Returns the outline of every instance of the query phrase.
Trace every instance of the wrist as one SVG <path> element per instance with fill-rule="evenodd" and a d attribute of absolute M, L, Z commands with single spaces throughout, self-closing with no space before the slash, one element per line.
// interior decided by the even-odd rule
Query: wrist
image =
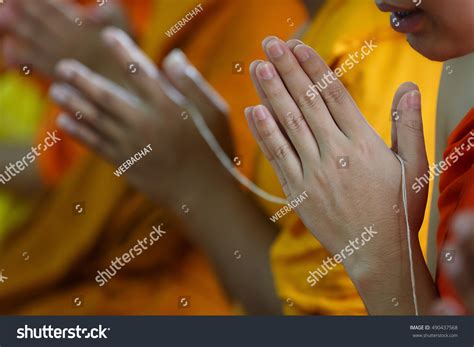
<path fill-rule="evenodd" d="M 190 208 L 193 206 L 203 212 L 206 207 L 215 207 L 217 199 L 221 203 L 237 192 L 242 193 L 242 190 L 234 179 L 225 168 L 217 159 L 213 152 L 194 156 L 192 161 L 188 163 L 180 170 L 183 174 L 179 181 L 180 182 L 173 191 L 169 200 L 175 202 L 173 208 L 175 212 L 182 213 L 182 205 L 186 205 Z"/>

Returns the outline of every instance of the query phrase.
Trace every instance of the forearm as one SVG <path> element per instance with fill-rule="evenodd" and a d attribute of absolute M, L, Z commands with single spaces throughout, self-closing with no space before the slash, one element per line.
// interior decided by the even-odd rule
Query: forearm
<path fill-rule="evenodd" d="M 413 292 L 412 288 L 408 250 L 405 248 L 403 254 L 392 257 L 387 252 L 387 259 L 375 261 L 370 261 L 376 265 L 372 267 L 370 271 L 362 271 L 352 276 L 354 282 L 365 304 L 370 315 L 415 315 L 415 310 Z M 436 288 L 425 262 L 420 248 L 418 242 L 412 242 L 413 246 L 413 263 L 418 311 L 420 315 L 428 314 L 433 302 L 439 297 Z"/>
<path fill-rule="evenodd" d="M 253 199 L 239 187 L 233 178 L 220 166 L 208 169 L 205 179 L 209 184 L 203 183 L 197 184 L 189 194 L 186 200 L 189 211 L 183 218 L 194 241 L 204 249 L 211 259 L 223 284 L 232 298 L 242 304 L 246 312 L 250 314 L 280 314 L 280 304 L 275 290 L 271 271 L 269 249 L 277 231 L 258 207 Z"/>

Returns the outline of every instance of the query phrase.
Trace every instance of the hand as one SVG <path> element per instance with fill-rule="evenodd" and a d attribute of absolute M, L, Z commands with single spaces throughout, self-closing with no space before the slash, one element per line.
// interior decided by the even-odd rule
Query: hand
<path fill-rule="evenodd" d="M 451 280 L 456 290 L 464 305 L 464 309 L 454 302 L 448 299 L 441 299 L 432 307 L 432 313 L 438 315 L 451 315 L 474 314 L 474 272 L 472 265 L 474 262 L 474 211 L 470 210 L 461 213 L 454 217 L 451 229 L 454 234 L 453 241 L 444 246 L 444 250 L 454 251 L 454 261 L 449 263 L 445 262 L 441 263 L 442 269 Z"/>
<path fill-rule="evenodd" d="M 411 189 L 414 178 L 424 174 L 428 169 L 422 126 L 420 107 L 420 94 L 416 86 L 408 83 L 401 86 L 395 95 L 392 108 L 397 110 L 399 119 L 392 123 L 392 149 L 388 148 L 365 120 L 344 86 L 313 49 L 296 40 L 291 40 L 286 44 L 274 37 L 269 37 L 263 43 L 265 51 L 271 62 L 255 61 L 251 66 L 251 74 L 263 104 L 246 110 L 246 117 L 257 141 L 276 172 L 285 193 L 290 201 L 297 198 L 304 192 L 308 197 L 299 204 L 296 210 L 305 224 L 328 251 L 342 256 L 347 271 L 361 291 L 358 278 L 374 278 L 377 273 L 399 281 L 401 276 L 408 276 L 403 279 L 409 284 L 407 240 L 403 209 L 401 185 L 401 165 L 394 153 L 403 159 L 406 171 L 408 202 L 408 214 L 415 257 L 423 264 L 417 234 L 422 222 L 427 198 L 428 187 L 422 187 L 418 193 Z M 361 240 L 362 233 L 371 227 L 377 232 Z M 310 87 L 319 83 L 318 89 Z"/>
<path fill-rule="evenodd" d="M 69 115 L 59 117 L 59 125 L 73 136 L 90 147 L 95 152 L 119 166 L 133 155 L 149 146 L 152 150 L 127 170 L 124 174 L 136 188 L 152 197 L 155 202 L 181 216 L 183 203 L 190 207 L 188 213 L 182 220 L 183 230 L 191 241 L 206 252 L 230 297 L 239 302 L 251 314 L 279 314 L 280 304 L 275 291 L 268 254 L 276 227 L 265 218 L 253 199 L 244 192 L 218 161 L 198 132 L 186 108 L 191 102 L 199 110 L 210 129 L 225 150 L 231 151 L 230 137 L 226 116 L 227 112 L 225 104 L 180 51 L 176 50 L 164 59 L 163 71 L 158 71 L 125 34 L 114 29 L 107 29 L 104 37 L 125 69 L 128 62 L 137 62 L 138 74 L 128 74 L 127 83 L 139 92 L 134 96 L 76 62 L 68 61 L 60 62 L 58 72 L 65 83 L 54 85 L 51 90 L 52 97 L 72 115 L 80 110 L 82 118 L 78 120 Z M 234 258 L 236 247 L 246 253 L 244 258 L 237 262 Z M 111 167 L 111 179 L 117 179 Z"/>
<path fill-rule="evenodd" d="M 204 179 L 210 186 L 212 174 L 219 163 L 195 127 L 185 105 L 192 102 L 198 108 L 218 139 L 230 149 L 226 115 L 226 105 L 189 62 L 181 51 L 177 50 L 164 59 L 164 70 L 160 72 L 123 31 L 111 28 L 105 31 L 104 38 L 123 68 L 127 69 L 128 62 L 136 62 L 138 70 L 136 74 L 129 73 L 127 81 L 138 94 L 131 94 L 115 84 L 92 72 L 80 63 L 73 61 L 63 61 L 58 64 L 57 73 L 65 82 L 53 85 L 50 93 L 54 100 L 70 113 L 59 118 L 58 123 L 64 130 L 118 167 L 139 152 L 151 151 L 127 169 L 125 174 L 130 182 L 141 191 L 150 195 L 156 201 L 167 207 L 179 203 L 179 199 L 195 191 Z M 79 111 L 82 118 L 73 117 Z M 115 178 L 111 171 L 111 179 Z"/>
<path fill-rule="evenodd" d="M 118 5 L 114 3 L 108 3 L 107 6 L 87 8 L 69 1 L 63 2 L 52 0 L 31 1 L 27 0 L 7 1 L 0 9 L 0 33 L 4 31 L 6 35 L 3 45 L 3 52 L 6 62 L 12 65 L 28 63 L 33 65 L 34 70 L 50 77 L 54 76 L 54 66 L 62 59 L 68 58 L 77 60 L 96 71 L 111 77 L 115 75 L 116 71 L 115 67 L 111 61 L 109 52 L 100 37 L 100 32 L 104 26 L 113 24 L 124 26 L 124 18 Z"/>

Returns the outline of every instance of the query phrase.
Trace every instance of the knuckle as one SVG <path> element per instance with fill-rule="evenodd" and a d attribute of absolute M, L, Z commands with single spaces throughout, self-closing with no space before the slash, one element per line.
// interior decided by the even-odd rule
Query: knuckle
<path fill-rule="evenodd" d="M 296 131 L 302 129 L 305 124 L 305 120 L 301 112 L 288 112 L 284 119 L 285 119 L 285 125 L 289 130 Z"/>
<path fill-rule="evenodd" d="M 271 137 L 275 133 L 276 129 L 276 127 L 266 124 L 260 128 L 260 134 L 263 140 L 265 140 Z"/>
<path fill-rule="evenodd" d="M 327 88 L 323 93 L 328 103 L 339 104 L 345 101 L 346 96 L 346 92 L 342 85 L 337 84 L 333 84 Z"/>
<path fill-rule="evenodd" d="M 300 96 L 296 98 L 297 105 L 303 110 L 311 110 L 318 109 L 320 101 L 318 97 L 312 98 L 305 95 L 300 95 Z"/>
<path fill-rule="evenodd" d="M 292 150 L 290 144 L 289 146 L 288 142 L 277 147 L 275 151 L 275 157 L 278 161 L 282 161 L 286 160 L 289 156 Z"/>
<path fill-rule="evenodd" d="M 110 92 L 108 90 L 100 88 L 99 90 L 98 88 L 96 94 L 98 99 L 99 100 L 104 104 L 107 105 L 109 105 L 114 102 L 114 99 Z"/>
<path fill-rule="evenodd" d="M 328 69 L 323 62 L 319 59 L 314 59 L 312 64 L 311 64 L 307 67 L 310 75 L 311 76 L 316 78 L 313 80 L 320 80 L 323 75 L 328 71 Z"/>

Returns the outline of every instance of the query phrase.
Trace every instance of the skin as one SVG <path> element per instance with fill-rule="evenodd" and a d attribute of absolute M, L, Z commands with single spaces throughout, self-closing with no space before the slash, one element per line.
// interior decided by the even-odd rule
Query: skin
<path fill-rule="evenodd" d="M 474 44 L 473 40 L 469 39 L 474 31 L 473 15 L 474 11 L 474 2 L 467 0 L 453 0 L 448 2 L 441 0 L 421 1 L 419 7 L 424 13 L 422 25 L 417 32 L 407 33 L 407 40 L 413 48 L 426 57 L 433 60 L 445 61 L 439 94 L 437 118 L 437 127 L 436 162 L 440 161 L 447 143 L 448 136 L 472 106 L 472 100 L 473 80 L 472 71 Z M 430 219 L 429 258 L 430 270 L 435 274 L 437 261 L 435 243 L 437 226 L 439 222 L 439 215 L 438 210 L 434 208 Z M 409 0 L 376 0 L 377 6 L 383 11 L 394 11 L 393 7 L 409 10 L 416 8 L 415 4 Z M 433 309 L 433 312 L 458 314 L 463 311 L 450 302 L 439 301 Z M 458 272 L 459 276 L 463 276 L 469 284 L 471 292 L 474 291 L 474 282 L 471 275 L 473 270 L 465 265 L 464 272 Z M 469 313 L 474 312 L 472 295 L 463 298 Z M 437 201 L 439 194 L 436 188 L 433 195 L 433 201 Z M 434 183 L 437 187 L 440 178 L 436 177 Z M 471 214 L 471 221 L 473 211 L 464 213 Z M 459 281 L 452 281 L 457 285 Z M 474 247 L 468 251 L 474 251 Z"/>
<path fill-rule="evenodd" d="M 0 8 L 0 50 L 7 65 L 14 66 L 21 65 L 26 63 L 32 65 L 33 74 L 38 73 L 48 78 L 54 78 L 54 67 L 61 59 L 70 58 L 77 59 L 90 68 L 124 85 L 124 73 L 111 57 L 110 53 L 101 39 L 100 32 L 105 25 L 112 24 L 126 29 L 127 25 L 118 4 L 110 1 L 103 7 L 94 6 L 90 8 L 78 6 L 71 2 L 48 0 L 36 1 L 22 0 L 6 1 Z M 7 184 L 6 188 L 20 194 L 31 192 L 31 190 L 38 191 L 44 188 L 35 162 L 24 173 Z M 29 151 L 31 146 L 22 146 L 6 144 L 1 144 L 0 149 L 3 159 L 0 168 L 12 161 L 16 161 Z M 75 23 L 76 18 L 81 18 L 82 22 L 80 27 Z"/>
<path fill-rule="evenodd" d="M 452 0 L 448 1 L 442 0 L 421 0 L 418 8 L 413 0 L 376 0 L 376 3 L 380 10 L 389 12 L 396 11 L 402 11 L 420 9 L 424 12 L 421 26 L 414 32 L 407 34 L 407 40 L 413 48 L 426 57 L 433 60 L 442 61 L 467 54 L 474 50 L 474 41 L 466 38 L 472 37 L 474 30 L 474 23 L 472 20 L 472 13 L 474 13 L 474 3 L 470 0 Z"/>
<path fill-rule="evenodd" d="M 380 232 L 366 245 L 345 260 L 344 264 L 349 275 L 353 280 L 371 314 L 414 314 L 410 282 L 400 280 L 409 275 L 406 234 L 404 230 L 404 216 L 394 212 L 392 205 L 402 206 L 400 186 L 400 164 L 393 153 L 397 153 L 404 159 L 408 183 L 428 169 L 423 137 L 420 107 L 420 93 L 414 84 L 405 84 L 400 87 L 394 98 L 393 108 L 398 110 L 401 118 L 393 124 L 392 149 L 388 148 L 365 120 L 340 81 L 336 79 L 313 100 L 306 96 L 307 86 L 321 80 L 329 68 L 311 47 L 293 41 L 287 46 L 279 38 L 269 37 L 262 43 L 270 62 L 253 62 L 251 72 L 257 89 L 264 104 L 245 110 L 251 128 L 256 130 L 256 139 L 277 173 L 286 195 L 289 200 L 306 190 L 310 198 L 296 209 L 305 224 L 325 247 L 333 254 L 339 252 L 371 225 Z M 421 311 L 426 313 L 436 294 L 435 289 L 423 260 L 417 237 L 426 203 L 427 189 L 418 194 L 408 190 L 408 199 L 411 233 L 410 240 L 413 244 L 419 301 Z M 341 155 L 348 158 L 349 169 L 338 169 L 338 159 Z M 398 297 L 401 305 L 395 308 L 390 300 L 394 297 Z M 366 187 L 378 187 L 372 190 L 369 195 Z M 380 276 L 380 281 L 374 280 L 374 276 Z"/>
<path fill-rule="evenodd" d="M 100 33 L 103 27 L 113 22 L 117 26 L 125 27 L 126 25 L 118 5 L 111 2 L 106 6 L 86 8 L 69 1 L 45 0 L 39 1 L 18 0 L 14 1 L 8 1 L 0 7 L 0 33 L 3 37 L 2 50 L 6 62 L 11 65 L 19 65 L 27 63 L 33 65 L 33 71 L 49 77 L 54 77 L 54 67 L 62 59 L 76 59 L 95 71 L 107 76 L 117 81 L 121 80 L 120 68 L 113 63 L 109 52 L 100 37 Z M 76 23 L 76 19 L 82 21 Z"/>
<path fill-rule="evenodd" d="M 226 105 L 178 49 L 164 59 L 162 70 L 158 70 L 125 33 L 117 29 L 110 28 L 105 31 L 104 40 L 121 66 L 126 69 L 128 61 L 138 62 L 139 72 L 135 75 L 127 74 L 127 83 L 133 86 L 136 93 L 129 92 L 105 78 L 94 73 L 76 61 L 67 60 L 59 63 L 57 73 L 62 82 L 52 85 L 50 93 L 53 99 L 68 112 L 58 119 L 58 125 L 71 135 L 117 166 L 150 144 L 153 151 L 127 170 L 125 176 L 136 188 L 150 196 L 156 203 L 182 218 L 188 237 L 207 252 L 230 296 L 241 303 L 249 314 L 276 314 L 280 312 L 280 305 L 273 284 L 268 253 L 277 229 L 258 207 L 252 198 L 244 192 L 218 161 L 195 127 L 190 115 L 183 117 L 187 104 L 192 103 L 196 106 L 223 148 L 230 153 L 232 148 L 228 126 Z M 83 116 L 79 121 L 73 116 L 79 110 Z M 190 210 L 183 217 L 183 204 Z M 241 254 L 237 260 L 236 251 Z M 115 178 L 111 170 L 111 179 Z"/>
<path fill-rule="evenodd" d="M 126 176 L 138 188 L 177 214 L 182 215 L 181 205 L 184 201 L 191 211 L 182 219 L 190 231 L 190 237 L 208 251 L 231 294 L 242 302 L 249 313 L 280 313 L 280 304 L 276 296 L 270 269 L 268 254 L 270 245 L 278 230 L 250 197 L 243 193 L 232 178 L 215 162 L 214 157 L 193 128 L 189 127 L 189 119 L 184 131 L 182 119 L 170 129 L 164 127 L 173 126 L 173 118 L 181 117 L 182 109 L 171 103 L 155 104 L 171 89 L 190 96 L 204 115 L 214 134 L 221 139 L 229 138 L 227 128 L 223 121 L 224 108 L 216 95 L 209 96 L 209 87 L 201 80 L 192 82 L 189 77 L 177 76 L 172 63 L 165 64 L 163 73 L 170 80 L 165 84 L 161 83 L 161 93 L 148 91 L 142 92 L 145 76 L 139 75 L 133 80 L 124 72 L 123 63 L 119 58 L 119 69 L 109 47 L 103 51 L 103 40 L 97 40 L 97 28 L 108 23 L 117 24 L 117 14 L 110 11 L 110 0 L 103 11 L 86 12 L 81 8 L 70 6 L 65 7 L 54 1 L 36 2 L 32 5 L 26 0 L 19 0 L 17 5 L 5 8 L 7 14 L 0 12 L 0 29 L 9 35 L 5 45 L 5 57 L 12 64 L 35 60 L 35 69 L 49 76 L 55 76 L 54 65 L 63 58 L 74 58 L 92 70 L 116 83 L 103 80 L 84 83 L 81 87 L 63 84 L 60 89 L 67 89 L 65 100 L 58 93 L 58 84 L 51 89 L 53 97 L 67 109 L 76 112 L 80 107 L 84 118 L 81 126 L 72 118 L 60 118 L 60 125 L 79 140 L 118 165 L 144 146 L 153 143 L 153 152 L 149 157 L 150 165 L 136 165 L 127 171 Z M 117 109 L 104 111 L 100 105 L 99 119 L 96 107 L 101 102 L 89 92 L 100 85 L 100 93 L 108 93 L 109 101 L 123 102 L 122 98 L 138 101 L 139 106 L 127 108 L 129 115 L 141 114 L 134 124 L 124 123 L 119 120 Z M 30 6 L 43 6 L 42 12 L 52 12 L 54 16 L 36 16 L 32 22 L 28 16 L 33 10 Z M 83 30 L 71 30 L 71 18 L 84 18 Z M 80 49 L 81 54 L 71 55 L 70 42 L 88 44 Z M 309 1 L 311 15 L 315 13 L 323 1 Z M 152 109 L 147 113 L 159 113 L 164 117 L 152 119 L 141 108 L 146 107 Z M 243 254 L 238 262 L 228 259 L 235 254 L 235 247 Z M 184 152 L 179 157 L 166 148 L 179 148 Z M 57 32 L 67 34 L 59 37 L 47 27 L 52 22 Z M 160 185 L 156 188 L 156 170 L 161 171 Z M 125 87 L 135 92 L 127 95 L 118 85 Z M 211 230 L 222 230 L 224 224 L 227 234 L 217 234 Z M 79 65 L 80 70 L 92 77 L 92 72 Z M 155 74 L 154 68 L 149 68 L 151 75 Z M 33 38 L 32 32 L 41 32 Z M 161 142 L 155 141 L 158 133 Z M 118 56 L 125 54 L 115 50 Z M 54 47 L 50 47 L 50 42 L 55 42 Z M 98 60 L 106 63 L 94 64 Z M 242 286 L 242 282 L 253 285 Z M 218 190 L 219 195 L 210 193 Z M 88 55 L 94 53 L 93 60 Z M 180 163 L 176 158 L 184 158 Z M 173 200 L 176 205 L 168 205 Z M 134 60 L 138 53 L 133 52 Z"/>
<path fill-rule="evenodd" d="M 413 248 L 413 263 L 419 314 L 431 313 L 438 298 L 435 286 L 421 254 L 417 233 L 421 224 L 426 204 L 427 186 L 417 195 L 409 187 L 407 193 L 410 234 L 407 240 L 403 213 L 393 213 L 392 206 L 403 206 L 401 198 L 401 167 L 394 154 L 398 154 L 404 161 L 408 188 L 416 177 L 426 172 L 428 168 L 422 128 L 420 94 L 416 86 L 409 83 L 402 84 L 394 96 L 392 107 L 400 117 L 392 122 L 392 146 L 390 150 L 366 122 L 350 96 L 337 78 L 312 99 L 307 96 L 308 86 L 321 81 L 329 69 L 313 49 L 295 40 L 286 45 L 279 38 L 269 37 L 263 41 L 263 47 L 268 57 L 268 62 L 256 61 L 250 66 L 255 88 L 261 99 L 262 105 L 246 108 L 246 117 L 258 143 L 277 174 L 288 200 L 306 190 L 310 198 L 296 209 L 304 223 L 331 253 L 338 253 L 367 226 L 372 225 L 381 232 L 366 245 L 344 261 L 346 269 L 357 288 L 370 314 L 413 314 L 415 305 L 411 293 L 409 265 L 407 246 L 409 239 Z M 432 59 L 452 58 L 472 51 L 471 43 L 457 45 L 448 43 L 449 38 L 456 37 L 455 44 L 465 38 L 466 20 L 459 20 L 459 26 L 446 25 L 444 31 L 434 28 L 435 19 L 446 20 L 442 7 L 432 12 L 428 6 L 423 29 L 407 36 L 413 47 Z M 464 289 L 472 292 L 473 282 L 465 272 L 458 275 L 464 279 Z M 350 164 L 344 170 L 337 166 L 340 155 Z M 438 35 L 442 52 L 429 41 Z M 472 296 L 465 297 L 468 308 L 472 307 Z M 410 9 L 408 1 L 400 1 L 406 9 Z M 400 305 L 396 307 L 390 301 L 395 297 Z"/>

